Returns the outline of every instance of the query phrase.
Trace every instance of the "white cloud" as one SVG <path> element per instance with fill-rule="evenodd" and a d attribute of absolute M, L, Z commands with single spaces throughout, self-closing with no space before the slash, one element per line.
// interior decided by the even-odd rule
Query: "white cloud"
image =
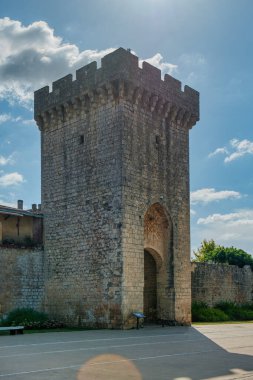
<path fill-rule="evenodd" d="M 197 222 L 197 224 L 209 224 L 221 222 L 227 222 L 232 223 L 236 225 L 248 224 L 252 224 L 253 222 L 253 210 L 243 210 L 234 213 L 222 214 L 218 214 L 220 213 L 209 215 L 208 217 L 204 218 L 199 218 Z"/>
<path fill-rule="evenodd" d="M 234 148 L 235 151 L 229 155 L 225 158 L 224 162 L 230 162 L 243 156 L 247 154 L 253 154 L 253 142 L 250 141 L 246 139 L 239 141 L 241 140 L 236 139 L 232 139 L 230 142 L 231 147 Z"/>
<path fill-rule="evenodd" d="M 219 154 L 228 154 L 228 152 L 226 148 L 227 147 L 221 147 L 223 148 L 218 148 L 213 152 L 211 152 L 208 156 L 209 158 Z"/>
<path fill-rule="evenodd" d="M 216 243 L 226 246 L 234 246 L 243 249 L 249 253 L 253 254 L 253 237 L 252 233 L 253 227 L 253 209 L 241 209 L 231 213 L 223 214 L 218 213 L 209 215 L 204 218 L 199 218 L 196 225 L 192 226 L 195 242 L 199 242 L 194 244 L 194 248 L 195 250 L 203 239 L 208 239 L 206 240 L 214 239 Z"/>
<path fill-rule="evenodd" d="M 31 120 L 22 119 L 24 118 L 20 116 L 15 117 L 10 114 L 4 114 L 0 115 L 0 124 L 2 124 L 8 122 L 15 122 L 15 123 L 19 122 L 25 125 L 28 124 L 32 124 L 30 123 L 35 121 Z M 1 97 L 1 93 L 0 95 Z"/>
<path fill-rule="evenodd" d="M 204 189 L 200 189 L 193 192 L 191 192 L 191 202 L 192 204 L 203 203 L 209 203 L 214 201 L 218 201 L 228 199 L 236 199 L 241 198 L 241 194 L 238 192 L 229 190 L 217 191 L 213 188 L 202 188 Z"/>
<path fill-rule="evenodd" d="M 224 160 L 225 163 L 228 163 L 246 155 L 252 155 L 253 153 L 253 142 L 250 141 L 246 139 L 240 140 L 236 139 L 232 139 L 229 143 L 229 147 L 224 147 L 218 148 L 207 156 L 210 158 L 218 154 L 226 154 L 226 156 Z"/>
<path fill-rule="evenodd" d="M 0 19 L 0 49 L 1 53 L 0 60 L 0 100 L 4 98 L 11 103 L 17 101 L 23 104 L 31 104 L 33 97 L 33 91 L 58 79 L 93 61 L 99 61 L 105 55 L 115 50 L 114 48 L 110 48 L 103 50 L 88 50 L 80 51 L 76 44 L 65 43 L 60 36 L 55 36 L 54 31 L 45 21 L 36 21 L 27 26 L 22 25 L 20 21 L 12 20 L 8 17 Z M 161 69 L 163 74 L 172 72 L 177 66 L 163 61 L 161 54 L 157 53 L 152 57 L 145 60 Z"/>
<path fill-rule="evenodd" d="M 10 186 L 14 186 L 22 183 L 25 182 L 24 179 L 23 175 L 17 172 L 12 172 L 14 173 L 3 174 L 5 175 L 0 176 L 0 186 L 5 187 Z"/>
<path fill-rule="evenodd" d="M 4 166 L 9 164 L 13 164 L 14 163 L 13 156 L 13 155 L 8 156 L 10 157 L 5 157 L 1 155 L 0 156 L 0 166 Z"/>
<path fill-rule="evenodd" d="M 46 22 L 40 21 L 34 22 L 26 27 L 18 21 L 7 18 L 0 19 L 0 49 L 1 53 L 0 62 L 0 99 L 5 98 L 11 102 L 17 101 L 25 103 L 32 100 L 34 90 L 59 78 L 94 60 L 100 60 L 104 55 L 113 51 L 113 48 L 99 51 L 95 50 L 88 50 L 80 52 L 77 46 L 73 44 L 64 43 L 60 37 L 54 35 L 54 31 Z"/>
<path fill-rule="evenodd" d="M 8 114 L 0 114 L 0 124 L 2 124 L 11 119 L 11 116 Z"/>
<path fill-rule="evenodd" d="M 145 61 L 161 70 L 162 75 L 168 74 L 172 75 L 178 67 L 177 65 L 165 62 L 163 62 L 163 56 L 159 53 L 158 53 L 153 56 L 153 57 L 145 59 L 145 60 L 140 60 L 140 64 L 141 64 Z"/>

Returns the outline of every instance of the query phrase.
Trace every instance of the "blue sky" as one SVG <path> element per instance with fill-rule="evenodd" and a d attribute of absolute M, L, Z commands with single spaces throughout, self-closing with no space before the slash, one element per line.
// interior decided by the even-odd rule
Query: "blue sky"
<path fill-rule="evenodd" d="M 220 244 L 239 247 L 253 254 L 253 131 L 252 124 L 253 114 L 252 99 L 253 77 L 252 73 L 253 61 L 253 0 L 74 0 L 67 2 L 56 0 L 45 0 L 41 2 L 29 0 L 1 0 L 0 13 L 0 204 L 16 204 L 16 199 L 23 199 L 27 208 L 40 201 L 40 139 L 39 132 L 33 121 L 33 91 L 61 77 L 94 60 L 100 60 L 103 55 L 118 47 L 130 48 L 142 59 L 147 60 L 161 69 L 163 74 L 167 72 L 200 92 L 200 122 L 190 131 L 191 233 L 192 250 L 196 249 L 204 238 L 213 239 Z"/>

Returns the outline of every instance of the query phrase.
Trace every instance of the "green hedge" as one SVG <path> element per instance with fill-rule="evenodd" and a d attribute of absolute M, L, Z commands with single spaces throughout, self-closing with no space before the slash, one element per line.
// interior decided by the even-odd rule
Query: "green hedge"
<path fill-rule="evenodd" d="M 13 326 L 20 325 L 25 326 L 26 329 L 39 329 L 54 328 L 58 328 L 65 327 L 65 324 L 62 322 L 50 319 L 46 313 L 39 312 L 31 308 L 18 308 L 11 311 L 7 316 L 7 317 L 1 320 L 0 323 L 1 326 Z"/>
<path fill-rule="evenodd" d="M 209 307 L 206 303 L 202 302 L 192 302 L 192 320 L 195 322 L 208 322 L 231 321 L 242 321 L 253 320 L 253 304 L 238 305 L 234 303 L 230 302 L 221 302 L 217 303 L 214 307 Z"/>
<path fill-rule="evenodd" d="M 253 320 L 253 305 L 249 304 L 241 305 L 239 306 L 234 303 L 230 302 L 221 302 L 216 305 L 216 307 L 223 311 L 229 316 L 230 320 Z"/>

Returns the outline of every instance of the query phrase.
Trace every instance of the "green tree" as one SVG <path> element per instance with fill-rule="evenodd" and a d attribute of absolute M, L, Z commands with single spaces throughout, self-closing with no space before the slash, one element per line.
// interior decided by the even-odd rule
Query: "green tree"
<path fill-rule="evenodd" d="M 212 239 L 208 241 L 205 239 L 204 239 L 197 251 L 194 251 L 195 259 L 192 261 L 201 262 L 212 261 L 212 253 L 217 246 L 214 240 Z"/>
<path fill-rule="evenodd" d="M 209 241 L 205 240 L 204 239 L 201 245 L 195 253 L 194 251 L 195 259 L 192 261 L 202 262 L 226 263 L 232 265 L 236 265 L 242 268 L 245 265 L 250 265 L 253 271 L 253 257 L 241 249 L 238 249 L 234 247 L 227 247 L 221 246 L 216 244 L 213 239 Z"/>

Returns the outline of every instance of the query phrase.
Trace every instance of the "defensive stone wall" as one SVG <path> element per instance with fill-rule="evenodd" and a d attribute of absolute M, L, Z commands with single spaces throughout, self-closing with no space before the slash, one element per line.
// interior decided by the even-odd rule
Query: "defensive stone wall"
<path fill-rule="evenodd" d="M 253 302 L 253 273 L 249 265 L 242 268 L 233 265 L 200 263 L 191 263 L 192 273 L 192 301 L 203 302 L 207 303 L 210 306 L 214 306 L 217 302 L 224 301 L 234 302 L 238 304 L 241 304 L 249 302 Z"/>
<path fill-rule="evenodd" d="M 31 249 L 9 248 L 0 247 L 0 258 L 1 262 L 0 269 L 0 316 L 7 313 L 17 307 L 26 307 L 33 308 L 37 310 L 42 310 L 42 302 L 44 294 L 44 252 L 40 249 Z"/>
<path fill-rule="evenodd" d="M 44 258 L 44 250 L 35 249 L 5 248 L 1 247 L 0 250 L 1 263 L 0 272 L 0 316 L 7 313 L 17 307 L 30 307 L 39 310 L 43 310 L 45 297 Z M 219 264 L 195 263 L 191 263 L 192 283 L 192 301 L 204 302 L 213 307 L 217 302 L 224 301 L 234 302 L 241 304 L 253 301 L 253 273 L 248 265 L 242 268 L 236 266 Z M 152 292 L 152 297 L 149 297 L 148 302 L 153 302 L 155 285 L 148 290 Z M 55 292 L 55 297 L 59 297 L 58 290 L 50 289 Z M 152 277 L 154 277 L 153 270 L 150 265 L 148 269 L 152 272 Z"/>

